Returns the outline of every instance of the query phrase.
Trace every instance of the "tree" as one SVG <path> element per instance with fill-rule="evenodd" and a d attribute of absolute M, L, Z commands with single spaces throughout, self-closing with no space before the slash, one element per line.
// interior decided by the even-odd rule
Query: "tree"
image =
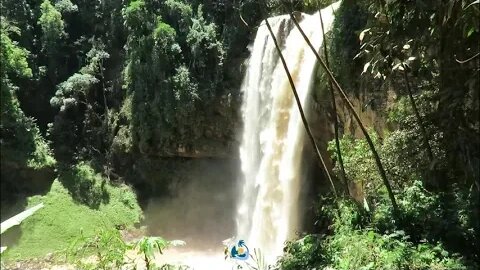
<path fill-rule="evenodd" d="M 0 106 L 1 111 L 0 140 L 2 166 L 5 165 L 2 170 L 2 194 L 4 194 L 4 184 L 14 190 L 18 188 L 17 180 L 9 170 L 10 166 L 27 168 L 38 169 L 52 166 L 56 162 L 50 155 L 50 151 L 48 145 L 42 137 L 38 128 L 33 118 L 27 117 L 21 108 L 17 95 L 19 88 L 13 83 L 20 78 L 30 78 L 32 75 L 32 71 L 28 64 L 27 59 L 29 52 L 11 39 L 9 35 L 13 33 L 19 33 L 18 29 L 7 24 L 3 19 L 1 23 L 0 44 L 0 87 L 1 91 Z M 8 197 L 13 194 L 7 194 Z"/>
<path fill-rule="evenodd" d="M 38 23 L 41 27 L 43 35 L 42 37 L 43 43 L 43 48 L 48 52 L 46 53 L 50 55 L 55 53 L 58 46 L 58 41 L 62 39 L 65 35 L 64 28 L 64 24 L 61 13 L 53 6 L 49 0 L 44 0 L 40 7 L 41 15 L 38 21 Z"/>
<path fill-rule="evenodd" d="M 19 33 L 19 29 L 8 25 L 2 20 L 1 25 L 0 41 L 1 51 L 0 66 L 1 64 L 0 75 L 2 80 L 6 80 L 9 73 L 10 74 L 17 75 L 23 77 L 32 77 L 32 71 L 28 65 L 27 59 L 29 52 L 25 49 L 20 47 L 13 41 L 12 41 L 8 35 L 9 32 L 14 32 Z"/>

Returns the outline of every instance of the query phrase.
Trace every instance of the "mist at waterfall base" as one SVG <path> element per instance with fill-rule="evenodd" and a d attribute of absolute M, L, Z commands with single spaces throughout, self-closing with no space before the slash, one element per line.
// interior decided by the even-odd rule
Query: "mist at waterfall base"
<path fill-rule="evenodd" d="M 172 249 L 164 254 L 164 262 L 173 263 L 178 261 L 188 265 L 197 270 L 206 269 L 230 269 L 229 264 L 224 260 L 222 240 L 233 236 L 237 239 L 244 239 L 252 253 L 254 248 L 261 249 L 267 263 L 274 263 L 282 253 L 285 241 L 295 237 L 295 232 L 300 230 L 300 194 L 305 176 L 305 167 L 308 162 L 304 160 L 305 130 L 286 74 L 266 25 L 263 21 L 258 28 L 241 89 L 243 95 L 242 118 L 244 125 L 240 149 L 240 173 L 235 176 L 231 175 L 226 178 L 214 168 L 194 176 L 180 188 L 177 197 L 151 202 L 146 210 L 146 214 L 149 231 L 169 239 L 181 239 L 187 241 L 187 247 Z M 297 90 L 301 104 L 306 104 L 317 65 L 315 57 L 287 14 L 268 19 L 276 38 L 280 45 Z M 316 49 L 320 50 L 323 41 L 319 13 L 311 15 L 302 14 L 298 17 L 301 27 Z M 336 3 L 321 11 L 326 32 L 330 29 L 334 16 L 333 12 L 340 4 Z"/>
<path fill-rule="evenodd" d="M 237 183 L 239 160 L 206 159 L 189 160 L 185 165 L 177 168 L 179 179 L 174 186 L 169 187 L 171 196 L 150 199 L 144 212 L 148 235 L 160 236 L 168 240 L 180 239 L 186 242 L 186 246 L 164 250 L 164 254 L 158 257 L 159 263 L 165 263 L 174 264 L 179 263 L 193 266 L 197 269 L 213 269 L 212 265 L 227 269 L 224 258 L 222 241 L 235 234 L 234 214 L 236 209 Z"/>

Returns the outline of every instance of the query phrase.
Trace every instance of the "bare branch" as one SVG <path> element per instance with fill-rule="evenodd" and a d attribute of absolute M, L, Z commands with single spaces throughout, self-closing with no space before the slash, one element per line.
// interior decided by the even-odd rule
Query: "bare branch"
<path fill-rule="evenodd" d="M 313 46 L 301 27 L 299 25 L 292 13 L 290 16 L 295 25 L 311 49 L 315 56 L 327 73 L 328 77 L 333 83 L 336 89 L 340 92 L 343 99 L 352 113 L 355 119 L 359 125 L 371 150 L 373 155 L 379 172 L 387 191 L 393 207 L 394 213 L 396 216 L 398 213 L 398 208 L 393 191 L 386 175 L 386 173 L 379 156 L 376 150 L 372 140 L 368 133 L 359 116 L 355 110 L 352 104 L 343 90 L 335 78 L 333 74 L 324 61 Z"/>
<path fill-rule="evenodd" d="M 336 149 L 339 165 L 340 165 L 341 173 L 340 177 L 342 178 L 346 190 L 349 194 L 349 189 L 342 156 L 340 146 L 339 136 L 338 123 L 338 115 L 337 111 L 335 98 L 333 86 L 333 82 L 329 81 L 329 85 L 332 105 L 334 113 L 334 129 Z M 323 47 L 325 56 L 325 60 L 327 67 L 330 67 L 329 64 L 327 47 L 322 14 L 319 8 L 319 14 L 322 31 L 323 39 Z"/>

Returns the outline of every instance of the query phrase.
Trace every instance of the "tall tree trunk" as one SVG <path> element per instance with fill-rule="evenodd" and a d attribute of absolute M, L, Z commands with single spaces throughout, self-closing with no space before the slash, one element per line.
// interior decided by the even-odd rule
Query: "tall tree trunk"
<path fill-rule="evenodd" d="M 331 71 L 313 46 L 301 27 L 299 25 L 293 14 L 289 14 L 294 23 L 297 28 L 311 49 L 315 56 L 327 73 L 328 77 L 333 83 L 336 89 L 340 92 L 342 97 L 348 106 L 347 107 L 349 108 L 360 127 L 365 137 L 374 157 L 379 173 L 386 188 L 394 210 L 394 215 L 397 216 L 398 212 L 398 206 L 390 184 L 387 177 L 379 156 L 369 135 L 366 129 L 361 121 L 352 104 L 343 90 L 333 75 Z"/>
<path fill-rule="evenodd" d="M 433 162 L 433 155 L 428 136 L 426 130 L 419 112 L 414 99 L 412 93 L 410 86 L 410 82 L 409 81 L 407 72 L 406 67 L 403 63 L 402 65 L 404 70 L 404 72 L 403 72 L 407 90 L 411 105 L 413 109 L 419 126 L 423 136 L 425 145 L 430 162 Z"/>
<path fill-rule="evenodd" d="M 336 106 L 334 91 L 333 87 L 333 83 L 329 80 L 329 85 L 332 103 L 334 114 L 333 116 L 334 120 L 334 129 L 336 149 L 338 160 L 340 166 L 341 172 L 340 174 L 346 190 L 349 194 L 349 189 L 342 156 L 341 151 L 339 138 L 338 123 L 338 114 Z M 328 68 L 330 68 L 329 64 L 327 46 L 326 41 L 326 37 L 324 29 L 323 16 L 322 18 L 321 10 L 318 10 L 319 14 L 322 31 L 323 39 L 323 46 L 325 57 L 325 61 Z"/>
<path fill-rule="evenodd" d="M 292 78 L 282 53 L 275 36 L 267 19 L 265 19 L 266 25 L 274 42 L 277 51 L 280 57 L 283 66 L 286 73 L 298 107 L 301 117 L 303 123 L 316 154 L 317 157 L 320 161 L 324 169 L 324 171 L 331 184 L 335 197 L 337 197 L 337 194 L 335 186 L 328 170 L 319 150 L 307 121 L 299 98 Z"/>

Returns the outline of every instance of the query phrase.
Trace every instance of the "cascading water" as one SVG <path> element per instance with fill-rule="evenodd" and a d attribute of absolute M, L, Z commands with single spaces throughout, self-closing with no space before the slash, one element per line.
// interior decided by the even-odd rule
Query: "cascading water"
<path fill-rule="evenodd" d="M 245 239 L 249 246 L 261 249 L 268 262 L 273 262 L 276 256 L 281 255 L 284 243 L 297 230 L 299 191 L 302 178 L 300 170 L 305 132 L 289 82 L 270 34 L 263 21 L 257 32 L 242 89 L 244 95 L 242 108 L 244 128 L 240 155 L 244 180 L 237 213 L 237 238 Z M 300 100 L 304 105 L 308 95 L 316 62 L 316 58 L 293 23 L 287 15 L 268 18 L 278 42 L 283 47 L 282 51 L 295 84 Z M 320 49 L 323 40 L 319 13 L 311 15 L 302 14 L 300 25 L 315 48 Z M 329 30 L 334 18 L 333 11 L 338 7 L 339 2 L 321 10 L 325 31 Z"/>
<path fill-rule="evenodd" d="M 301 167 L 305 131 L 300 116 L 289 82 L 269 32 L 263 21 L 258 30 L 242 87 L 243 97 L 242 109 L 244 126 L 240 155 L 243 175 L 242 187 L 238 192 L 239 201 L 236 215 L 237 229 L 236 238 L 245 240 L 252 253 L 254 248 L 260 248 L 268 264 L 274 263 L 277 256 L 281 255 L 284 243 L 298 228 L 298 211 L 299 191 L 302 180 Z M 316 63 L 315 57 L 288 15 L 268 18 L 278 42 L 283 48 L 282 52 L 295 83 L 301 103 L 305 104 L 310 89 Z M 183 264 L 189 266 L 196 270 L 231 269 L 231 263 L 225 260 L 219 248 L 208 250 L 181 250 L 169 249 L 158 263 Z M 315 47 L 319 50 L 323 41 L 319 13 L 311 15 L 301 14 L 300 25 Z M 334 18 L 333 13 L 340 3 L 336 3 L 322 10 L 325 31 L 329 30 Z"/>

